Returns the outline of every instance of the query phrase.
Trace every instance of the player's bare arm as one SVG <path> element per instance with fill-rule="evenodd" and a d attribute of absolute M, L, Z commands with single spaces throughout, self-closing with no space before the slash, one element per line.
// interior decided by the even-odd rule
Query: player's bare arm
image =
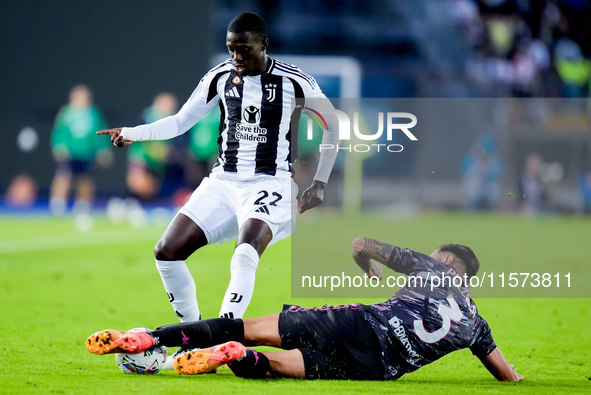
<path fill-rule="evenodd" d="M 110 135 L 111 137 L 111 142 L 118 147 L 123 147 L 132 143 L 133 141 L 129 140 L 125 140 L 121 134 L 122 128 L 115 128 L 111 129 L 101 130 L 95 133 L 98 135 Z"/>
<path fill-rule="evenodd" d="M 377 277 L 381 279 L 380 274 L 383 267 L 379 264 L 386 265 L 394 249 L 393 245 L 373 239 L 364 237 L 358 237 L 352 242 L 353 250 L 352 255 L 354 260 L 363 271 L 370 277 Z M 372 260 L 379 262 L 380 263 L 373 262 Z"/>
<path fill-rule="evenodd" d="M 488 355 L 480 359 L 483 364 L 496 379 L 500 381 L 509 381 L 513 382 L 522 380 L 523 376 L 517 373 L 513 366 L 507 362 L 504 356 L 498 347 Z"/>
<path fill-rule="evenodd" d="M 304 212 L 317 206 L 323 202 L 324 198 L 324 190 L 326 186 L 326 183 L 320 181 L 314 180 L 311 186 L 304 191 L 300 200 L 298 204 L 298 209 L 299 213 L 304 213 Z"/>

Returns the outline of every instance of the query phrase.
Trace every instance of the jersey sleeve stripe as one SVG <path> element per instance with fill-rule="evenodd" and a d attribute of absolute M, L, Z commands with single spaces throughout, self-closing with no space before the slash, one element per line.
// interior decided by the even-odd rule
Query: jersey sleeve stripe
<path fill-rule="evenodd" d="M 212 68 L 209 72 L 214 72 L 218 70 L 219 69 L 232 64 L 232 60 L 230 59 L 229 59 L 225 61 Z"/>
<path fill-rule="evenodd" d="M 289 64 L 278 61 L 277 62 L 277 66 L 285 70 L 290 70 L 301 75 L 303 79 L 304 78 L 312 82 L 313 78 L 313 77 L 307 73 L 303 72 L 300 68 L 294 65 Z"/>
<path fill-rule="evenodd" d="M 218 94 L 217 89 L 217 84 L 219 79 L 225 74 L 229 73 L 231 71 L 227 70 L 225 71 L 219 72 L 219 73 L 215 75 L 211 82 L 209 86 L 208 93 L 206 101 L 206 103 L 208 103 Z"/>
<path fill-rule="evenodd" d="M 286 62 L 277 61 L 277 64 L 283 66 L 283 67 L 291 69 L 295 71 L 299 71 L 302 72 L 300 68 L 292 64 L 284 63 Z"/>
<path fill-rule="evenodd" d="M 311 76 L 303 72 L 299 69 L 291 69 L 282 65 L 278 64 L 276 66 L 277 69 L 287 73 L 295 75 L 307 81 L 308 81 L 311 85 L 313 80 Z"/>
<path fill-rule="evenodd" d="M 287 74 L 293 75 L 303 79 L 307 81 L 313 89 L 315 87 L 314 85 L 313 78 L 307 74 L 302 72 L 298 70 L 293 70 L 283 66 L 278 63 L 276 65 L 276 69 L 281 71 Z"/>
<path fill-rule="evenodd" d="M 291 115 L 290 122 L 290 129 L 288 133 L 287 138 L 291 143 L 289 156 L 288 161 L 292 164 L 298 157 L 298 143 L 299 121 L 301 114 L 303 108 L 305 104 L 305 99 L 304 92 L 301 86 L 295 79 L 289 77 L 285 77 L 293 84 L 296 108 Z"/>

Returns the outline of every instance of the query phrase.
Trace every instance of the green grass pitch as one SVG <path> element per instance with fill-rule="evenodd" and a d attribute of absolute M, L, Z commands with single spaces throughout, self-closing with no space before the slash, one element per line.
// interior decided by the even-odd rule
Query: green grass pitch
<path fill-rule="evenodd" d="M 0 393 L 64 393 L 179 394 L 314 393 L 591 393 L 591 315 L 589 298 L 476 298 L 480 312 L 490 324 L 496 341 L 507 358 L 526 379 L 520 383 L 498 383 L 467 350 L 450 355 L 395 382 L 305 381 L 288 379 L 248 380 L 234 377 L 228 368 L 221 368 L 217 374 L 197 377 L 183 376 L 167 371 L 154 376 L 123 375 L 118 369 L 112 355 L 100 356 L 88 354 L 84 341 L 94 331 L 108 328 L 154 327 L 177 321 L 166 297 L 152 258 L 152 248 L 166 226 L 161 224 L 139 229 L 115 225 L 100 219 L 89 233 L 77 233 L 68 219 L 2 217 L 0 223 Z M 363 235 L 428 252 L 444 242 L 457 242 L 471 245 L 479 256 L 483 267 L 503 261 L 509 268 L 516 262 L 526 262 L 542 269 L 555 271 L 568 264 L 581 269 L 576 273 L 577 281 L 590 282 L 588 252 L 591 222 L 589 218 L 550 218 L 528 219 L 512 216 L 453 214 L 425 214 L 407 222 L 396 222 L 393 218 L 373 217 L 350 219 L 318 210 L 301 216 L 298 225 L 299 243 L 306 243 L 310 257 L 321 257 L 329 251 L 342 251 L 344 268 L 354 264 L 349 257 L 350 242 L 355 236 Z M 255 293 L 246 317 L 278 312 L 284 302 L 307 306 L 348 303 L 358 301 L 369 303 L 378 299 L 341 298 L 291 299 L 290 240 L 271 246 L 260 262 Z M 197 284 L 200 306 L 204 317 L 216 317 L 229 277 L 229 261 L 234 247 L 230 244 L 204 248 L 189 259 L 189 265 Z"/>

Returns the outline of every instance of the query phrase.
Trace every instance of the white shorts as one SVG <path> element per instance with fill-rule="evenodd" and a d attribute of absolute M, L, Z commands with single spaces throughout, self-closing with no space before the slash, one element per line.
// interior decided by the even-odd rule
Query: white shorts
<path fill-rule="evenodd" d="M 189 200 L 179 211 L 193 220 L 204 232 L 209 244 L 220 244 L 237 238 L 240 229 L 246 220 L 252 218 L 260 219 L 268 224 L 273 235 L 270 245 L 291 235 L 295 229 L 295 221 L 297 210 L 297 196 L 298 188 L 291 177 L 281 178 L 273 176 L 259 176 L 254 179 L 242 180 L 224 179 L 213 177 L 206 177 L 192 195 Z"/>

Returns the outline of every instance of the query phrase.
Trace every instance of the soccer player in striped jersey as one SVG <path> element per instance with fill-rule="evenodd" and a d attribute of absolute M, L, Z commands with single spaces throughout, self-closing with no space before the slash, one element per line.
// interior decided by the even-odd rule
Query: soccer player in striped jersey
<path fill-rule="evenodd" d="M 122 147 L 137 141 L 170 139 L 184 133 L 216 106 L 221 109 L 218 143 L 219 157 L 211 173 L 196 190 L 172 221 L 155 247 L 156 265 L 175 312 L 183 322 L 199 320 L 201 316 L 196 297 L 196 285 L 184 261 L 196 250 L 206 245 L 223 243 L 236 239 L 236 248 L 231 260 L 231 279 L 221 306 L 220 317 L 239 318 L 244 314 L 253 294 L 256 269 L 261 255 L 267 246 L 289 236 L 294 231 L 296 211 L 302 213 L 323 202 L 324 190 L 336 156 L 336 151 L 322 150 L 312 185 L 303 192 L 298 205 L 296 198 L 297 188 L 292 178 L 291 166 L 297 155 L 296 140 L 297 124 L 303 106 L 315 106 L 315 110 L 329 110 L 333 108 L 313 78 L 296 67 L 271 58 L 266 53 L 269 43 L 265 21 L 255 13 L 242 13 L 232 20 L 227 28 L 226 45 L 231 58 L 213 68 L 206 74 L 178 113 L 146 125 L 105 130 L 96 134 L 109 134 L 114 145 Z M 337 121 L 327 117 L 322 144 L 338 145 Z"/>

